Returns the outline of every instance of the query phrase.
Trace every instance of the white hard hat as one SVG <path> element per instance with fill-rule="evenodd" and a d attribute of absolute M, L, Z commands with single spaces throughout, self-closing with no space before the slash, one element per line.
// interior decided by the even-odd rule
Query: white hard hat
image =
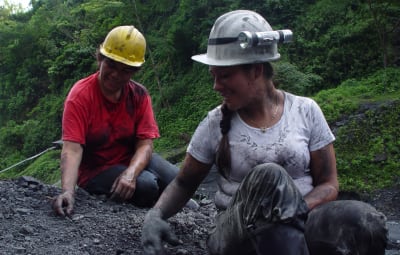
<path fill-rule="evenodd" d="M 278 60 L 281 57 L 277 50 L 277 41 L 257 47 L 244 48 L 240 46 L 240 42 L 238 39 L 240 33 L 246 31 L 251 33 L 273 31 L 268 22 L 260 15 L 254 11 L 244 10 L 236 10 L 224 14 L 216 20 L 210 32 L 206 54 L 192 56 L 192 59 L 201 63 L 213 66 L 230 66 L 244 64 L 269 62 L 270 61 Z"/>

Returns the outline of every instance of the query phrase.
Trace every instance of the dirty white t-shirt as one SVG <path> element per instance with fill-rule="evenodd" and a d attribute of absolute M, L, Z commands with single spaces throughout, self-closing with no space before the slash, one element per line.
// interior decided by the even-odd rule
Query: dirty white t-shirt
<path fill-rule="evenodd" d="M 320 149 L 336 139 L 330 129 L 320 108 L 315 101 L 309 98 L 297 96 L 284 91 L 285 98 L 284 103 L 284 109 L 281 119 L 274 125 L 263 132 L 258 128 L 251 127 L 244 122 L 236 112 L 233 116 L 231 122 L 231 128 L 228 134 L 230 143 L 232 166 L 230 175 L 227 180 L 219 174 L 218 179 L 218 190 L 215 196 L 215 203 L 218 208 L 225 209 L 243 179 L 253 167 L 262 163 L 273 162 L 278 164 L 286 169 L 303 195 L 311 191 L 313 187 L 309 168 L 310 160 L 310 152 Z M 186 151 L 202 163 L 213 164 L 215 159 L 215 155 L 222 135 L 220 129 L 220 122 L 222 114 L 219 106 L 209 112 L 207 116 L 198 126 Z"/>

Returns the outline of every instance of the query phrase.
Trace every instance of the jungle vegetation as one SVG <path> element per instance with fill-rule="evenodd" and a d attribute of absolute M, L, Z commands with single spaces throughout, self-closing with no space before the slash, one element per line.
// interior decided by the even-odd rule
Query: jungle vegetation
<path fill-rule="evenodd" d="M 60 178 L 59 163 L 60 149 L 52 150 L 35 159 L 6 171 L 9 166 L 35 155 L 52 146 L 52 142 L 60 139 L 63 101 L 72 85 L 78 80 L 96 71 L 95 52 L 109 30 L 118 25 L 133 24 L 145 35 L 148 44 L 145 66 L 133 78 L 146 86 L 151 93 L 156 116 L 162 137 L 155 141 L 155 150 L 167 157 L 184 151 L 197 125 L 208 111 L 220 103 L 221 99 L 212 89 L 212 81 L 207 67 L 193 62 L 190 57 L 206 51 L 208 34 L 215 19 L 225 12 L 236 9 L 251 9 L 263 15 L 274 29 L 291 29 L 294 34 L 294 42 L 280 46 L 281 60 L 274 63 L 276 73 L 275 80 L 279 87 L 289 92 L 314 98 L 320 105 L 337 138 L 335 144 L 341 188 L 347 190 L 359 190 L 366 191 L 400 184 L 400 69 L 400 1 L 393 0 L 218 0 L 32 0 L 30 9 L 24 10 L 7 2 L 0 10 L 0 178 L 11 178 L 21 175 L 33 176 L 47 183 L 54 183 Z"/>

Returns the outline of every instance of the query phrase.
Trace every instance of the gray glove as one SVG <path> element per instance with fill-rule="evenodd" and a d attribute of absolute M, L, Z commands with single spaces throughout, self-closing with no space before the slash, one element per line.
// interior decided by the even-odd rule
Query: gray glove
<path fill-rule="evenodd" d="M 181 243 L 176 236 L 172 231 L 169 225 L 166 221 L 161 218 L 161 213 L 160 209 L 155 208 L 150 210 L 145 217 L 142 232 L 141 241 L 145 255 L 161 255 L 165 253 L 163 246 L 163 241 L 175 246 Z"/>

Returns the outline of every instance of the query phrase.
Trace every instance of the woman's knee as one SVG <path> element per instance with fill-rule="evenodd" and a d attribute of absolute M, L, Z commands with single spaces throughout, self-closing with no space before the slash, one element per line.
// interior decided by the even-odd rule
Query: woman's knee
<path fill-rule="evenodd" d="M 260 164 L 254 167 L 252 172 L 271 175 L 272 176 L 281 177 L 279 176 L 285 175 L 286 177 L 287 173 L 286 171 L 281 165 L 274 163 L 262 163 L 264 164 Z"/>
<path fill-rule="evenodd" d="M 253 183 L 260 183 L 258 182 L 265 183 L 277 183 L 282 180 L 286 180 L 291 178 L 283 167 L 275 163 L 264 163 L 254 167 L 250 172 L 244 181 L 248 180 L 248 182 Z"/>
<path fill-rule="evenodd" d="M 384 255 L 387 242 L 386 216 L 379 212 L 369 204 L 360 201 L 352 200 L 339 200 L 330 202 L 315 208 L 310 213 L 306 225 L 306 230 L 305 232 L 308 245 L 309 245 L 311 254 L 335 254 L 327 251 L 336 251 L 340 250 L 349 252 L 347 254 L 365 254 Z"/>

